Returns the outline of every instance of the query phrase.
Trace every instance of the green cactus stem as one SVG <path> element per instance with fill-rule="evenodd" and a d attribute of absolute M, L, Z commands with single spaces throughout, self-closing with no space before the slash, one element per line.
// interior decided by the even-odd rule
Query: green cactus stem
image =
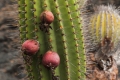
<path fill-rule="evenodd" d="M 40 55 L 42 55 L 49 50 L 50 50 L 54 51 L 58 53 L 60 57 L 60 64 L 55 70 L 55 75 L 57 75 L 58 76 L 60 80 L 85 80 L 86 64 L 86 59 L 84 51 L 84 47 L 82 34 L 81 29 L 81 23 L 79 14 L 79 5 L 77 5 L 81 2 L 77 0 L 20 0 L 18 1 L 19 7 L 19 15 L 20 21 L 19 19 L 20 29 L 20 35 L 22 43 L 26 40 L 29 39 L 34 39 L 38 41 L 40 45 L 40 49 L 38 53 L 36 55 L 32 56 L 25 55 L 23 52 L 23 57 L 25 61 L 26 68 L 28 72 L 28 76 L 30 80 L 52 80 L 50 72 L 50 70 L 43 66 L 42 62 L 41 64 L 42 56 Z M 48 30 L 50 31 L 47 33 L 44 32 L 39 29 L 41 23 L 40 20 L 40 14 L 46 10 L 47 10 L 51 11 L 54 15 L 55 18 L 52 24 L 49 25 L 53 28 Z"/>

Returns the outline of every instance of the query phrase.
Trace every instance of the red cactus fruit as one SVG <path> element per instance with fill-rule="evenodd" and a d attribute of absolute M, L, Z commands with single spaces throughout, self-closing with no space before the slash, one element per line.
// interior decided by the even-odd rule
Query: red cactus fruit
<path fill-rule="evenodd" d="M 41 13 L 40 18 L 41 21 L 44 25 L 44 23 L 49 24 L 51 24 L 53 22 L 54 18 L 54 16 L 52 12 L 50 11 L 45 11 Z"/>
<path fill-rule="evenodd" d="M 35 40 L 26 40 L 22 45 L 22 50 L 25 54 L 30 55 L 34 55 L 38 52 L 39 48 L 39 43 Z"/>
<path fill-rule="evenodd" d="M 51 51 L 47 51 L 44 55 L 42 61 L 43 65 L 49 68 L 56 68 L 60 63 L 60 59 L 59 55 L 55 52 Z"/>

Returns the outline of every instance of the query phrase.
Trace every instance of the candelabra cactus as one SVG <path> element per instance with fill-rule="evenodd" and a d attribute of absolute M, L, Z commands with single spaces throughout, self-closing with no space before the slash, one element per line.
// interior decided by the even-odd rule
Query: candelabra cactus
<path fill-rule="evenodd" d="M 81 5 L 79 4 L 84 2 L 84 0 L 20 0 L 18 1 L 19 7 L 19 19 L 20 29 L 19 27 L 22 46 L 23 54 L 22 54 L 25 61 L 26 67 L 28 74 L 29 79 L 32 80 L 109 80 L 115 80 L 118 78 L 116 77 L 118 73 L 117 66 L 113 57 L 113 53 L 114 54 L 116 49 L 118 49 L 117 45 L 119 41 L 120 27 L 119 29 L 120 22 L 119 24 L 120 20 L 119 11 L 112 6 L 106 4 L 114 4 L 114 1 L 110 0 L 111 1 L 105 0 L 86 0 L 81 10 L 81 14 L 80 16 L 80 11 Z M 98 4 L 102 5 L 103 6 L 98 6 Z M 28 45 L 29 40 L 30 42 Z M 32 39 L 33 42 L 31 42 Z M 97 76 L 100 75 L 102 76 Z"/>
<path fill-rule="evenodd" d="M 79 16 L 79 5 L 78 5 L 80 1 L 76 0 L 20 0 L 18 1 L 19 7 L 19 19 L 20 29 L 19 27 L 21 40 L 22 43 L 27 40 L 30 39 L 38 41 L 40 46 L 39 47 L 39 51 L 34 55 L 29 55 L 23 54 L 23 57 L 25 61 L 27 72 L 28 70 L 28 76 L 30 80 L 52 80 L 50 79 L 59 80 L 85 80 L 86 65 L 85 58 L 83 42 L 82 34 L 81 29 L 81 22 Z M 58 66 L 54 71 L 47 68 L 42 64 L 42 57 L 45 53 L 46 52 L 50 50 L 51 51 L 55 51 L 60 57 L 60 63 Z M 54 21 L 47 23 L 50 20 L 46 21 L 47 17 L 48 18 L 47 14 L 47 11 L 51 11 L 53 13 L 54 17 Z M 54 74 L 54 77 L 58 76 L 56 77 L 58 78 L 51 78 L 52 76 L 50 75 Z M 39 16 L 41 15 L 41 12 L 43 17 Z M 52 73 L 50 72 L 53 71 Z"/>

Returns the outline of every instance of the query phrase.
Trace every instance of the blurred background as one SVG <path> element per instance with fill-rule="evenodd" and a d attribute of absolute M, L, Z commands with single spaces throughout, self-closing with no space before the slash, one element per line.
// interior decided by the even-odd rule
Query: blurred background
<path fill-rule="evenodd" d="M 26 76 L 25 67 L 23 64 L 23 61 L 20 50 L 20 40 L 19 36 L 18 23 L 16 20 L 18 20 L 17 9 L 17 1 L 13 0 L 0 0 L 0 80 L 26 80 Z"/>
<path fill-rule="evenodd" d="M 21 46 L 20 43 L 19 33 L 18 24 L 17 19 L 18 21 L 18 15 L 17 6 L 18 8 L 17 0 L 16 1 L 14 0 L 0 0 L 0 80 L 27 80 L 26 77 L 26 73 L 24 63 L 21 55 L 20 46 Z M 118 68 L 120 68 L 120 58 L 119 61 L 117 61 L 119 65 L 118 64 Z M 119 73 L 118 78 L 120 75 L 120 73 Z M 119 80 L 120 80 L 120 79 L 117 79 Z M 119 71 L 120 72 L 120 69 Z"/>

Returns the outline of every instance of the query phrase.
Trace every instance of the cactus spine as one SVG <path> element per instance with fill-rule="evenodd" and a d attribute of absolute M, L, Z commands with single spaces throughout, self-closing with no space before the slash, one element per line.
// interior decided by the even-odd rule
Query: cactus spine
<path fill-rule="evenodd" d="M 26 40 L 29 39 L 34 39 L 40 42 L 40 49 L 38 53 L 36 55 L 32 56 L 28 56 L 23 54 L 23 57 L 25 61 L 27 72 L 28 70 L 28 76 L 30 80 L 50 80 L 51 78 L 50 71 L 41 64 L 41 55 L 48 51 L 49 50 L 56 51 L 59 55 L 61 60 L 60 63 L 59 68 L 58 66 L 55 70 L 55 75 L 59 76 L 60 80 L 85 80 L 85 74 L 86 70 L 85 66 L 86 66 L 84 50 L 83 42 L 82 37 L 81 26 L 81 22 L 79 18 L 79 1 L 77 0 L 20 0 L 18 1 L 19 7 L 19 15 L 20 21 L 19 19 L 20 29 L 20 35 L 22 43 Z M 49 33 L 46 33 L 42 31 L 39 29 L 40 23 L 40 15 L 44 10 L 48 10 L 51 11 L 54 15 L 55 19 L 53 23 L 51 24 L 52 28 L 53 29 L 49 30 Z"/>

